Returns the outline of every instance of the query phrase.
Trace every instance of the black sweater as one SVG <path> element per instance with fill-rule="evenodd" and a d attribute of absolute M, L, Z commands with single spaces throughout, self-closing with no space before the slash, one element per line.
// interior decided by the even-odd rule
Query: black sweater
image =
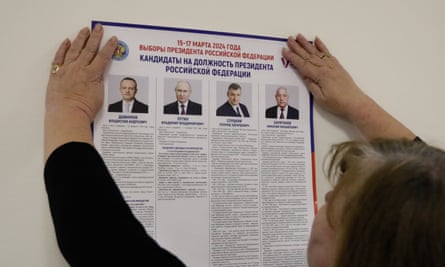
<path fill-rule="evenodd" d="M 65 258 L 71 266 L 185 266 L 182 262 L 169 252 L 159 246 L 145 231 L 143 227 L 132 213 L 107 169 L 103 160 L 94 147 L 86 143 L 72 142 L 63 145 L 55 150 L 47 160 L 44 172 L 46 189 L 59 247 Z"/>

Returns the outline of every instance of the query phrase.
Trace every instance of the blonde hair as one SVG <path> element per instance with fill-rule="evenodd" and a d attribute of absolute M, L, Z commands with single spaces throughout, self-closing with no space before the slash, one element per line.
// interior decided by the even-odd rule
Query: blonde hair
<path fill-rule="evenodd" d="M 331 200 L 328 204 L 328 219 L 337 234 L 335 266 L 342 267 L 368 267 L 372 266 L 379 267 L 389 266 L 394 267 L 443 266 L 445 262 L 445 186 L 445 152 L 431 146 L 409 140 L 387 140 L 379 139 L 369 143 L 361 142 L 346 142 L 332 147 L 332 158 L 329 165 L 328 174 L 332 182 L 336 183 Z"/>

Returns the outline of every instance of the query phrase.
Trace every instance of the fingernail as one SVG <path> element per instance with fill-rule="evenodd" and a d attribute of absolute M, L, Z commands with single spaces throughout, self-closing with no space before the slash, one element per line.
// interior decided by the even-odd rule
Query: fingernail
<path fill-rule="evenodd" d="M 116 44 L 117 44 L 118 40 L 119 39 L 115 36 L 112 36 L 111 39 L 112 42 Z"/>
<path fill-rule="evenodd" d="M 101 31 L 103 28 L 104 27 L 100 24 L 96 24 L 94 28 L 94 31 L 97 32 Z"/>

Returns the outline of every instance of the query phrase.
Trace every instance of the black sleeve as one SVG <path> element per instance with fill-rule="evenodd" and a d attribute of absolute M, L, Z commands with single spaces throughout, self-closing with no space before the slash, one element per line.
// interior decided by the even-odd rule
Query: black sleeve
<path fill-rule="evenodd" d="M 417 135 L 413 141 L 419 143 L 424 143 L 422 139 L 419 137 Z"/>
<path fill-rule="evenodd" d="M 59 246 L 62 253 L 71 266 L 185 266 L 182 262 L 169 252 L 159 246 L 145 231 L 143 227 L 134 216 L 122 196 L 117 186 L 114 182 L 101 157 L 90 144 L 73 142 L 61 146 L 52 153 L 47 161 L 44 172 L 45 183 L 51 212 Z"/>

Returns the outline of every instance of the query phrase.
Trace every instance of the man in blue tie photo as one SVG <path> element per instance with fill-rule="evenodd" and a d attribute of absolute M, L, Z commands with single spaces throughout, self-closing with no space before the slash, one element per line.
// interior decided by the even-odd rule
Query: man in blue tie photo
<path fill-rule="evenodd" d="M 216 110 L 216 116 L 242 117 L 248 117 L 250 116 L 247 108 L 244 104 L 240 103 L 241 93 L 241 87 L 239 84 L 235 83 L 231 83 L 228 87 L 227 94 L 227 101 Z"/>

